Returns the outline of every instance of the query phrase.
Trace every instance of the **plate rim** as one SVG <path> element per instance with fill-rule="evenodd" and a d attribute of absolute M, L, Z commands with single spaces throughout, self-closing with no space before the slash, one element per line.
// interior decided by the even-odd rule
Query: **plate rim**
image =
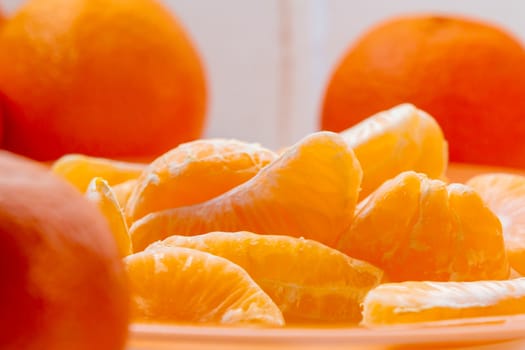
<path fill-rule="evenodd" d="M 143 324 L 135 323 L 130 325 L 130 339 L 137 341 L 144 341 L 166 343 L 180 342 L 206 344 L 234 344 L 297 345 L 368 345 L 414 345 L 421 344 L 480 343 L 500 342 L 525 339 L 525 315 L 516 315 L 512 316 L 498 316 L 402 325 L 374 327 L 341 327 L 335 328 L 323 326 L 323 328 L 289 326 L 282 328 L 207 326 L 164 324 Z"/>

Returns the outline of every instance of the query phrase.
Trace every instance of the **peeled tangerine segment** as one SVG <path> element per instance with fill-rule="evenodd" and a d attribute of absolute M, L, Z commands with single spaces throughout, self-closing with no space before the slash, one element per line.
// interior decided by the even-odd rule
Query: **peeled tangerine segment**
<path fill-rule="evenodd" d="M 115 185 L 139 177 L 146 165 L 143 164 L 119 161 L 105 158 L 94 157 L 78 154 L 68 154 L 55 161 L 51 167 L 52 172 L 65 179 L 78 189 L 82 193 L 86 191 L 88 185 L 94 177 L 100 177 L 105 179 L 109 185 Z"/>
<path fill-rule="evenodd" d="M 352 224 L 339 243 L 339 249 L 348 255 L 371 263 L 383 269 L 390 282 L 397 282 L 410 280 L 455 281 L 506 279 L 509 275 L 509 265 L 504 245 L 500 221 L 472 188 L 459 184 L 447 184 L 439 180 L 433 180 L 422 174 L 409 171 L 400 174 L 392 179 L 387 181 L 358 205 Z"/>
<path fill-rule="evenodd" d="M 383 274 L 381 270 L 368 263 L 351 258 L 336 250 L 315 241 L 279 235 L 259 235 L 247 232 L 215 232 L 196 236 L 173 236 L 149 246 L 148 250 L 164 246 L 184 247 L 203 251 L 226 258 L 244 268 L 250 275 L 275 302 L 282 311 L 287 322 L 308 322 L 313 323 L 326 322 L 355 323 L 361 320 L 361 304 L 367 292 L 381 282 Z"/>
<path fill-rule="evenodd" d="M 131 194 L 131 193 L 136 185 L 137 181 L 136 179 L 132 179 L 112 186 L 112 189 L 119 204 L 121 208 L 125 208 L 128 200 Z"/>
<path fill-rule="evenodd" d="M 313 239 L 329 246 L 334 246 L 345 229 L 350 225 L 357 200 L 362 174 L 361 168 L 353 152 L 338 134 L 330 132 L 318 132 L 304 138 L 246 182 L 219 196 L 199 204 L 152 213 L 133 223 L 130 230 L 135 251 L 142 250 L 152 242 L 174 235 L 196 235 L 216 231 L 248 231 L 261 234 L 277 234 Z"/>
<path fill-rule="evenodd" d="M 135 322 L 170 323 L 202 323 L 279 326 L 284 325 L 284 319 L 278 307 L 273 302 L 241 267 L 223 258 L 193 249 L 172 247 L 158 248 L 130 255 L 124 259 L 130 282 L 132 298 L 132 317 Z"/>
<path fill-rule="evenodd" d="M 89 184 L 85 195 L 91 202 L 95 203 L 106 219 L 117 244 L 119 252 L 122 257 L 129 255 L 132 251 L 131 244 L 131 240 L 128 232 L 128 228 L 121 208 L 113 191 L 107 182 L 107 181 L 99 177 L 95 177 Z"/>
<path fill-rule="evenodd" d="M 383 111 L 368 118 L 348 129 L 340 133 L 347 143 L 354 151 L 363 169 L 363 180 L 360 197 L 364 198 L 384 182 L 404 171 L 411 170 L 425 174 L 431 178 L 439 179 L 444 177 L 448 160 L 448 146 L 440 127 L 432 116 L 410 104 L 402 104 L 389 110 Z"/>
<path fill-rule="evenodd" d="M 437 321 L 477 317 L 485 317 L 525 313 L 525 278 L 510 280 L 498 281 L 448 282 L 415 282 L 389 283 L 381 285 L 370 292 L 365 299 L 364 303 L 363 324 L 369 326 Z"/>
<path fill-rule="evenodd" d="M 126 214 L 128 221 L 132 222 L 152 212 L 178 207 L 191 205 L 205 201 L 217 196 L 248 180 L 255 175 L 264 167 L 278 157 L 275 153 L 254 143 L 247 143 L 232 139 L 203 139 L 182 144 L 162 155 L 151 163 L 140 176 L 134 189 L 129 198 L 126 208 Z"/>
<path fill-rule="evenodd" d="M 479 175 L 469 180 L 467 184 L 475 189 L 494 212 L 500 220 L 502 225 L 505 244 L 510 263 L 512 268 L 521 274 L 525 276 L 525 176 L 511 174 L 496 173 Z"/>

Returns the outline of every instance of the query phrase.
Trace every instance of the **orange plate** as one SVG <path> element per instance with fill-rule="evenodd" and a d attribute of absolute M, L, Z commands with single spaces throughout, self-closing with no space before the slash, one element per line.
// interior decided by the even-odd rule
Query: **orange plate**
<path fill-rule="evenodd" d="M 212 327 L 161 325 L 132 325 L 128 350 L 157 350 L 178 349 L 201 350 L 237 350 L 241 349 L 272 350 L 320 349 L 333 350 L 352 349 L 363 350 L 396 349 L 420 349 L 428 347 L 437 348 L 462 348 L 468 346 L 476 346 L 480 349 L 525 349 L 525 316 L 481 318 L 466 320 L 459 322 L 446 322 L 425 323 L 409 326 L 394 326 L 370 329 L 360 328 L 294 328 L 272 329 Z"/>
<path fill-rule="evenodd" d="M 492 350 L 525 349 L 525 315 L 517 316 L 480 318 L 375 328 L 361 328 L 357 327 L 345 328 L 328 327 L 324 325 L 319 327 L 271 329 L 215 327 L 202 326 L 133 324 L 130 328 L 128 350 L 160 350 L 177 349 L 200 350 L 237 350 L 242 349 L 271 350 L 324 349 L 330 350 L 349 349 L 368 350 L 391 349 L 419 349 L 430 347 L 434 349 L 444 347 L 448 349 L 473 346 L 477 349 Z M 449 169 L 448 174 L 449 181 L 464 182 L 474 175 L 490 172 L 509 172 L 525 175 L 525 171 L 457 164 L 453 164 Z"/>

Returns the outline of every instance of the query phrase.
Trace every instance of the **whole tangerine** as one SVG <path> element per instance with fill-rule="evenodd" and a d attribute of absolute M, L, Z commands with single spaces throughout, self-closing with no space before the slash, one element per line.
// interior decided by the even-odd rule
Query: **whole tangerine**
<path fill-rule="evenodd" d="M 206 81 L 201 60 L 191 40 L 177 19 L 156 0 L 30 0 L 11 18 L 4 24 L 0 39 L 0 51 L 6 53 L 0 57 L 0 90 L 5 96 L 5 121 L 4 148 L 38 160 L 53 160 L 67 153 L 77 153 L 114 158 L 153 158 L 182 142 L 200 137 L 204 128 L 206 104 Z"/>
<path fill-rule="evenodd" d="M 525 168 L 525 65 L 525 49 L 518 40 L 498 27 L 475 20 L 453 16 L 411 15 L 387 20 L 364 34 L 351 46 L 337 66 L 328 82 L 323 101 L 321 120 L 322 129 L 340 131 L 381 110 L 387 109 L 400 103 L 410 102 L 434 116 L 442 128 L 450 145 L 450 161 L 520 167 Z"/>
<path fill-rule="evenodd" d="M 0 320 L 0 349 L 107 350 L 123 349 L 126 342 L 130 301 L 127 277 L 114 240 L 107 223 L 101 213 L 76 190 L 40 165 L 6 151 L 0 151 L 0 306 L 2 313 Z"/>

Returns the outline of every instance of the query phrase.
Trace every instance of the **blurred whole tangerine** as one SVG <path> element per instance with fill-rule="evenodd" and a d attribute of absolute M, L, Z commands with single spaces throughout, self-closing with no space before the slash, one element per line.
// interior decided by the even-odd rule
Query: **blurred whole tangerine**
<path fill-rule="evenodd" d="M 46 167 L 5 151 L 0 151 L 0 306 L 3 315 L 0 319 L 0 348 L 25 350 L 36 349 L 118 350 L 124 348 L 127 339 L 130 302 L 128 280 L 113 237 L 104 218 L 94 205 L 85 200 L 74 188 L 50 173 Z"/>
<path fill-rule="evenodd" d="M 207 95 L 205 77 L 201 61 L 190 39 L 176 19 L 156 0 L 29 0 L 17 13 L 4 23 L 0 39 L 0 50 L 6 54 L 0 56 L 0 90 L 4 103 L 4 148 L 38 160 L 53 160 L 66 153 L 78 153 L 117 158 L 150 159 L 185 141 L 201 137 L 204 127 Z"/>
<path fill-rule="evenodd" d="M 464 18 L 449 16 L 413 15 L 389 19 L 364 34 L 346 53 L 334 71 L 327 85 L 322 108 L 321 128 L 336 131 L 343 130 L 378 111 L 387 109 L 400 103 L 410 102 L 434 116 L 442 128 L 449 143 L 451 161 L 525 168 L 525 52 L 522 43 L 496 26 Z"/>
<path fill-rule="evenodd" d="M 1 148 L 3 143 L 4 127 L 4 123 L 3 112 L 2 108 L 0 108 L 0 148 Z M 2 26 L 4 24 L 5 20 L 5 15 L 2 7 L 0 5 L 0 26 Z"/>

